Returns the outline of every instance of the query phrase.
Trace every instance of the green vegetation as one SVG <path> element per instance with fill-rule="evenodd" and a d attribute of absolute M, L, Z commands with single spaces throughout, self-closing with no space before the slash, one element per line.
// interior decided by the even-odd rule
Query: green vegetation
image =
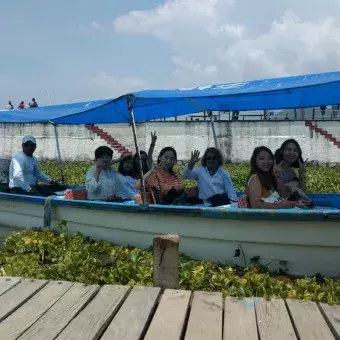
<path fill-rule="evenodd" d="M 104 241 L 96 242 L 78 233 L 73 237 L 68 235 L 65 222 L 58 230 L 49 230 L 35 229 L 12 234 L 5 241 L 6 248 L 4 252 L 0 252 L 0 275 L 53 280 L 64 280 L 80 282 L 87 284 L 101 284 L 143 285 L 152 286 L 153 260 L 151 249 L 143 250 L 128 246 L 124 247 L 110 244 Z M 196 261 L 182 254 L 180 268 L 180 285 L 182 289 L 213 291 L 222 291 L 224 295 L 243 297 L 249 296 L 308 299 L 315 301 L 322 301 L 332 304 L 340 304 L 340 280 L 318 277 L 299 279 L 280 274 L 269 274 L 266 269 L 256 263 L 248 268 L 242 269 L 206 261 Z"/>
<path fill-rule="evenodd" d="M 340 166 L 328 167 L 330 166 L 309 165 L 307 169 L 307 191 L 311 193 L 340 193 Z M 88 162 L 66 162 L 64 165 L 64 169 L 67 183 L 74 185 L 83 185 L 85 182 L 85 177 L 87 169 L 92 165 Z M 243 191 L 245 182 L 249 172 L 249 164 L 226 164 L 224 167 L 231 175 L 236 191 Z M 40 162 L 41 166 L 46 173 L 56 180 L 60 180 L 60 174 L 57 162 L 51 161 Z M 195 185 L 194 181 L 185 180 L 189 188 Z M 183 170 L 183 165 L 177 165 L 176 170 L 179 174 Z"/>
<path fill-rule="evenodd" d="M 65 223 L 56 230 L 27 230 L 20 233 L 14 233 L 5 240 L 6 249 L 0 255 L 0 275 L 4 275 L 53 280 L 64 280 L 94 284 L 104 284 L 141 285 L 152 286 L 153 262 L 151 249 L 143 250 L 130 246 L 117 246 L 104 241 L 97 242 L 80 234 L 73 236 L 68 235 Z M 223 264 L 216 264 L 209 261 L 197 261 L 182 254 L 180 268 L 180 285 L 182 289 L 213 291 L 222 291 L 224 295 L 240 297 L 255 296 L 270 298 L 292 298 L 305 299 L 332 304 L 340 304 L 340 279 L 324 278 L 320 275 L 308 278 L 295 278 L 284 272 L 269 273 L 267 268 L 261 265 L 259 259 L 255 259 L 246 269 Z M 340 166 L 332 167 L 310 165 L 307 170 L 308 192 L 324 193 L 340 192 Z M 88 162 L 65 162 L 64 167 L 67 183 L 75 185 L 84 185 L 86 170 L 92 165 Z M 249 164 L 226 164 L 225 169 L 230 173 L 236 189 L 242 191 L 249 172 Z M 60 176 L 57 162 L 41 162 L 42 169 L 53 178 L 59 180 Z M 181 164 L 175 168 L 179 174 L 183 168 Z M 194 186 L 196 182 L 186 181 L 188 187 Z"/>

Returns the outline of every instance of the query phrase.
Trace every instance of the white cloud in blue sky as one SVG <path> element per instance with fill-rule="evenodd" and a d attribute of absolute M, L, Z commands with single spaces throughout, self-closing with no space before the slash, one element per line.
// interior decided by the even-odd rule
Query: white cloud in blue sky
<path fill-rule="evenodd" d="M 9 99 L 16 104 L 23 99 L 28 103 L 33 96 L 42 104 L 48 104 L 47 87 L 54 103 L 114 97 L 137 89 L 181 87 L 303 73 L 335 70 L 340 68 L 340 1 L 328 0 L 312 2 L 305 0 L 258 1 L 242 0 L 126 0 L 121 2 L 112 0 L 61 0 L 57 1 L 39 0 L 0 0 L 0 107 L 5 106 Z"/>

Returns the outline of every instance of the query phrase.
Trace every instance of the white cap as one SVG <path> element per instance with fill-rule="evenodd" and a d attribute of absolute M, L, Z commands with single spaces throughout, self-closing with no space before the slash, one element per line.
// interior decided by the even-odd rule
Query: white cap
<path fill-rule="evenodd" d="M 22 141 L 22 144 L 24 144 L 28 142 L 33 142 L 31 143 L 36 144 L 36 140 L 34 136 L 28 135 L 24 137 Z"/>

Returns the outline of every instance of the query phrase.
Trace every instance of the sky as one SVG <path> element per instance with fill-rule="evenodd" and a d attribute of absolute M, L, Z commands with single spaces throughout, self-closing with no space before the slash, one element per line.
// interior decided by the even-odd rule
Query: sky
<path fill-rule="evenodd" d="M 16 107 L 22 99 L 27 104 L 34 96 L 40 105 L 63 103 L 116 97 L 136 90 L 178 88 L 318 72 L 326 72 L 340 69 L 340 20 L 340 0 L 326 0 L 322 1 L 292 0 L 162 0 L 57 0 L 0 0 L 0 108 L 4 107 L 10 99 Z"/>

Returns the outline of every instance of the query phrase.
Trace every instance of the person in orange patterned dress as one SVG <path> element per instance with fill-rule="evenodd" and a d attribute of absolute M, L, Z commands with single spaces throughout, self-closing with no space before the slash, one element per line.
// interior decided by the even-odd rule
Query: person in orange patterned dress
<path fill-rule="evenodd" d="M 161 151 L 158 157 L 157 164 L 149 171 L 144 175 L 144 179 L 147 190 L 155 192 L 160 204 L 175 204 L 179 202 L 185 202 L 187 197 L 184 183 L 178 175 L 174 172 L 173 168 L 177 161 L 177 153 L 175 149 L 171 147 L 164 147 Z M 136 181 L 136 189 L 141 190 L 141 186 L 140 181 Z"/>

